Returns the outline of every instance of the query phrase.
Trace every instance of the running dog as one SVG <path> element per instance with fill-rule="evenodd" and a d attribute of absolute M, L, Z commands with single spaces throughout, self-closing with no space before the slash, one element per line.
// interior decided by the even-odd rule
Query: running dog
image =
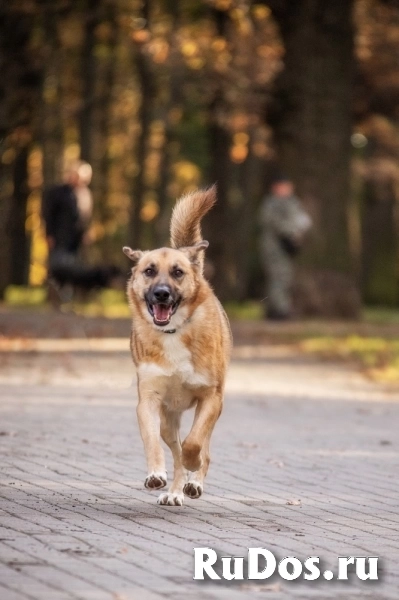
<path fill-rule="evenodd" d="M 174 463 L 174 478 L 169 490 L 158 497 L 158 504 L 182 506 L 185 496 L 195 499 L 201 496 L 210 461 L 209 445 L 212 432 L 222 410 L 225 379 L 232 343 L 228 319 L 223 309 L 203 275 L 204 251 L 209 244 L 201 238 L 200 221 L 216 202 L 216 186 L 206 190 L 183 196 L 174 207 L 170 225 L 171 247 L 150 251 L 142 251 L 124 247 L 123 251 L 133 263 L 132 271 L 127 290 L 132 317 L 131 353 L 137 369 L 139 401 L 137 409 L 138 421 L 147 461 L 148 473 L 144 485 L 150 490 L 159 490 L 168 484 L 161 438 L 170 449 Z M 195 407 L 194 420 L 190 432 L 181 444 L 180 423 L 183 411 Z"/>

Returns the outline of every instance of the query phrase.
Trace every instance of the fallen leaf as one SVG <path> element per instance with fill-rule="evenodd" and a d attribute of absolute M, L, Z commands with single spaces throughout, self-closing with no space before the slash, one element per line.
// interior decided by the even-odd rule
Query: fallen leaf
<path fill-rule="evenodd" d="M 271 459 L 267 462 L 270 464 L 279 468 L 283 468 L 285 467 L 285 463 L 283 461 L 275 459 Z"/>
<path fill-rule="evenodd" d="M 239 446 L 247 448 L 257 448 L 259 447 L 257 443 L 245 442 L 239 442 L 238 445 Z"/>

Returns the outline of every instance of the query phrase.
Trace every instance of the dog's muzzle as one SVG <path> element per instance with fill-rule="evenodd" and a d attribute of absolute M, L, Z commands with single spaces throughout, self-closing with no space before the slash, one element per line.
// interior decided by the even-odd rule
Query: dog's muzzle
<path fill-rule="evenodd" d="M 158 326 L 163 326 L 168 325 L 173 315 L 176 311 L 180 302 L 180 298 L 177 297 L 169 285 L 157 285 L 146 294 L 145 298 L 148 310 L 153 319 L 154 324 Z"/>

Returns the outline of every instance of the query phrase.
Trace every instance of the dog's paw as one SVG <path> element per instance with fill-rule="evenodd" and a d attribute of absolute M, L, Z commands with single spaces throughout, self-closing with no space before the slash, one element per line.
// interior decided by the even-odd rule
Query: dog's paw
<path fill-rule="evenodd" d="M 152 472 L 146 477 L 144 484 L 147 489 L 154 490 L 161 489 L 167 485 L 167 476 L 165 472 Z"/>
<path fill-rule="evenodd" d="M 197 499 L 202 495 L 203 491 L 203 485 L 196 481 L 190 481 L 185 484 L 185 485 L 183 489 L 184 494 L 192 499 Z"/>
<path fill-rule="evenodd" d="M 161 505 L 176 506 L 182 506 L 184 501 L 184 498 L 183 494 L 177 494 L 169 492 L 165 492 L 160 495 L 157 501 L 157 503 Z"/>

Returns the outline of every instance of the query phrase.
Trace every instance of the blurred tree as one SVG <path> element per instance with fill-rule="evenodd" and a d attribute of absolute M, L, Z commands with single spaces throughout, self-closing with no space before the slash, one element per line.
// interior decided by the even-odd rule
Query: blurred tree
<path fill-rule="evenodd" d="M 26 230 L 27 205 L 29 194 L 28 177 L 28 161 L 30 145 L 29 142 L 30 135 L 28 133 L 26 140 L 22 139 L 16 149 L 16 155 L 13 167 L 13 193 L 11 205 L 9 227 L 9 233 L 11 241 L 10 248 L 10 278 L 9 283 L 17 285 L 25 285 L 28 283 L 29 269 L 29 242 Z"/>
<path fill-rule="evenodd" d="M 151 122 L 153 115 L 153 103 L 155 92 L 155 87 L 147 43 L 151 38 L 150 23 L 151 0 L 142 0 L 141 6 L 134 23 L 134 29 L 131 35 L 134 46 L 134 56 L 136 72 L 141 95 L 139 112 L 137 116 L 139 129 L 139 133 L 136 145 L 135 161 L 136 165 L 131 188 L 131 208 L 128 238 L 133 248 L 143 247 L 141 209 L 142 211 L 145 191 L 145 165 Z"/>
<path fill-rule="evenodd" d="M 118 20 L 120 7 L 114 0 L 103 0 L 95 2 L 88 0 L 84 13 L 85 18 L 84 39 L 81 56 L 82 104 L 80 115 L 80 157 L 92 165 L 93 171 L 92 187 L 96 220 L 105 228 L 111 215 L 107 205 L 110 190 L 110 163 L 109 150 L 112 126 L 113 98 L 118 60 L 117 53 L 119 37 L 119 24 Z M 108 240 L 107 236 L 103 236 L 104 240 Z"/>
<path fill-rule="evenodd" d="M 95 48 L 97 43 L 96 30 L 100 23 L 100 12 L 103 3 L 98 0 L 86 0 L 83 11 L 84 27 L 84 38 L 81 59 L 82 97 L 82 105 L 80 113 L 80 157 L 92 165 L 93 159 L 93 147 L 94 119 L 93 115 L 96 98 L 96 79 L 98 72 Z"/>
<path fill-rule="evenodd" d="M 62 48 L 59 37 L 59 28 L 63 20 L 64 10 L 60 11 L 58 5 L 45 0 L 36 10 L 42 9 L 38 19 L 41 20 L 42 50 L 44 69 L 42 84 L 42 104 L 40 108 L 41 116 L 39 135 L 40 135 L 43 158 L 43 183 L 44 187 L 58 183 L 61 175 L 63 154 L 63 141 L 62 103 L 63 101 L 61 76 L 63 63 Z M 62 9 L 68 9 L 69 5 L 64 5 Z"/>
<path fill-rule="evenodd" d="M 351 123 L 352 109 L 351 105 L 353 73 L 353 2 L 349 0 L 326 2 L 322 0 L 299 0 L 294 4 L 280 0 L 268 2 L 280 27 L 285 49 L 284 69 L 276 81 L 275 104 L 271 122 L 274 127 L 277 149 L 283 171 L 293 178 L 298 192 L 314 220 L 313 234 L 306 245 L 302 261 L 310 268 L 332 273 L 331 283 L 335 283 L 334 273 L 347 274 L 347 287 L 356 286 L 352 256 L 350 252 L 347 211 L 350 195 Z M 356 314 L 359 303 L 355 302 L 351 313 Z M 323 287 L 329 278 L 323 277 Z"/>
<path fill-rule="evenodd" d="M 110 163 L 109 148 L 112 129 L 112 118 L 113 98 L 116 76 L 117 54 L 120 29 L 118 21 L 117 4 L 113 1 L 107 3 L 105 7 L 104 21 L 105 25 L 105 38 L 103 43 L 104 51 L 104 58 L 103 73 L 101 79 L 102 83 L 99 95 L 98 112 L 98 120 L 99 142 L 101 149 L 98 168 L 94 172 L 100 180 L 97 185 L 101 191 L 99 206 L 100 217 L 103 223 L 106 223 L 110 216 L 110 212 L 107 203 L 110 192 Z"/>
<path fill-rule="evenodd" d="M 231 213 L 228 202 L 229 194 L 229 183 L 232 165 L 230 159 L 229 152 L 231 144 L 231 133 L 226 122 L 226 117 L 228 110 L 224 96 L 226 86 L 224 77 L 220 77 L 215 87 L 214 92 L 208 107 L 210 162 L 210 181 L 217 183 L 217 203 L 213 209 L 211 217 L 206 223 L 206 235 L 209 239 L 210 245 L 207 255 L 212 264 L 212 274 L 211 278 L 217 294 L 221 300 L 234 297 L 235 288 L 230 257 L 232 252 L 231 235 Z M 216 5 L 212 12 L 216 36 L 229 43 L 228 31 L 229 21 L 229 13 L 225 10 L 219 10 Z"/>
<path fill-rule="evenodd" d="M 36 108 L 39 104 L 42 79 L 42 62 L 40 52 L 36 52 L 34 34 L 37 30 L 37 13 L 35 3 L 13 2 L 0 4 L 0 60 L 2 75 L 2 81 L 0 85 L 0 103 L 1 167 L 6 193 L 1 195 L 3 220 L 1 220 L 2 248 L 0 255 L 0 296 L 8 283 L 27 284 L 29 259 L 29 245 L 25 229 L 27 200 L 29 193 L 27 161 L 30 148 L 35 131 Z"/>
<path fill-rule="evenodd" d="M 398 65 L 399 43 L 399 6 L 397 2 L 370 0 L 358 0 L 356 7 L 356 22 L 357 26 L 356 47 L 357 66 L 354 109 L 355 129 L 353 140 L 357 155 L 355 176 L 361 181 L 358 209 L 361 222 L 361 233 L 359 253 L 363 298 L 368 303 L 387 305 L 397 305 L 399 301 L 399 91 Z"/>
<path fill-rule="evenodd" d="M 218 182 L 218 202 L 207 225 L 207 233 L 211 243 L 208 253 L 215 275 L 212 282 L 220 298 L 240 300 L 247 298 L 252 280 L 259 278 L 259 267 L 256 276 L 257 236 L 256 228 L 259 202 L 263 192 L 272 151 L 264 113 L 264 106 L 274 78 L 281 66 L 282 44 L 269 9 L 259 4 L 253 6 L 248 2 L 224 2 L 214 1 L 210 12 L 213 26 L 212 51 L 208 61 L 208 109 L 210 161 L 209 180 Z"/>
<path fill-rule="evenodd" d="M 161 246 L 168 242 L 168 228 L 171 204 L 170 186 L 172 182 L 172 168 L 177 156 L 179 145 L 178 127 L 182 120 L 185 106 L 184 87 L 185 76 L 188 74 L 181 57 L 179 41 L 180 30 L 182 26 L 183 18 L 181 2 L 174 0 L 164 0 L 165 12 L 168 24 L 166 42 L 168 47 L 167 68 L 164 67 L 163 84 L 165 97 L 160 108 L 160 119 L 163 123 L 162 144 L 159 149 L 161 154 L 156 189 L 156 193 L 159 209 L 155 225 L 154 242 L 155 246 Z"/>

